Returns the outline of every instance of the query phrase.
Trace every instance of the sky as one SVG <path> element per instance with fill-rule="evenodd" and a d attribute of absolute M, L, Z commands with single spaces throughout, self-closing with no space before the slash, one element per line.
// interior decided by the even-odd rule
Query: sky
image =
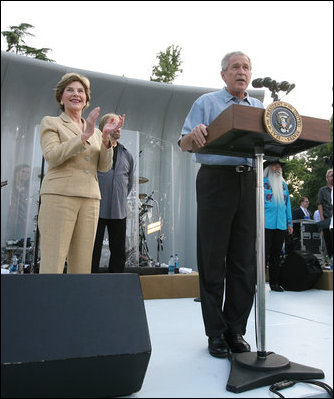
<path fill-rule="evenodd" d="M 284 98 L 284 92 L 279 92 L 279 99 L 292 105 L 301 115 L 329 120 L 333 113 L 333 1 L 327 1 L 165 1 L 11 1 L 1 1 L 1 31 L 9 30 L 10 26 L 28 23 L 35 27 L 28 32 L 34 33 L 34 37 L 27 36 L 25 40 L 27 45 L 38 48 L 46 47 L 52 49 L 46 55 L 60 64 L 68 67 L 104 73 L 149 81 L 153 66 L 158 64 L 157 54 L 172 44 L 181 48 L 182 71 L 172 84 L 220 89 L 225 86 L 220 74 L 220 62 L 224 55 L 231 51 L 244 51 L 252 60 L 252 79 L 270 77 L 278 82 L 285 80 L 297 86 Z M 268 106 L 272 101 L 271 92 L 265 88 L 264 106 Z M 5 51 L 7 47 L 6 41 L 1 34 L 1 50 Z M 249 89 L 254 89 L 250 83 Z"/>

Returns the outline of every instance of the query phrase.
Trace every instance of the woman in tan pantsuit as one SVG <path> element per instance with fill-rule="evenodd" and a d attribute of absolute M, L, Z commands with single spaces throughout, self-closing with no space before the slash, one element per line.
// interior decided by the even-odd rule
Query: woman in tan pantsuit
<path fill-rule="evenodd" d="M 46 116 L 42 119 L 40 129 L 40 141 L 43 154 L 48 164 L 48 170 L 42 182 L 40 194 L 41 202 L 38 219 L 38 225 L 40 233 L 40 273 L 63 273 L 66 257 L 67 259 L 67 273 L 91 273 L 91 260 L 99 214 L 99 209 L 101 196 L 97 179 L 97 171 L 107 172 L 112 166 L 113 151 L 109 136 L 111 132 L 123 126 L 125 114 L 104 127 L 103 132 L 94 127 L 100 111 L 99 107 L 94 108 L 89 114 L 86 120 L 82 118 L 83 109 L 88 106 L 90 98 L 90 84 L 87 78 L 76 73 L 66 73 L 56 86 L 56 99 L 62 111 L 61 115 L 57 117 Z"/>

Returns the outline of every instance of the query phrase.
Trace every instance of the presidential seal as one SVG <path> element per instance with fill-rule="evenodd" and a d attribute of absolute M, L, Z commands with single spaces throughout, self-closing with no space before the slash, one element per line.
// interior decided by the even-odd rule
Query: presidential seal
<path fill-rule="evenodd" d="M 302 129 L 302 122 L 301 118 L 299 114 L 294 107 L 287 103 L 280 101 L 274 101 L 265 109 L 264 116 L 264 122 L 265 130 L 269 133 L 272 138 L 280 143 L 288 144 L 293 142 L 298 139 L 301 133 Z"/>

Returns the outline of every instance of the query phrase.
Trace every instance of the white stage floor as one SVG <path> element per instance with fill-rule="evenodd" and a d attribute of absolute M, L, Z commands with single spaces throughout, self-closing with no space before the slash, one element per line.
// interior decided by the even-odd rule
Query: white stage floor
<path fill-rule="evenodd" d="M 235 393 L 225 390 L 230 373 L 230 360 L 211 357 L 207 349 L 207 337 L 205 336 L 201 313 L 201 305 L 192 298 L 183 298 L 179 299 L 153 299 L 144 301 L 152 348 L 152 352 L 141 390 L 126 397 L 137 398 L 279 398 L 269 390 L 269 385 L 239 393 Z M 267 352 L 272 352 L 285 357 L 291 362 L 305 366 L 322 370 L 325 375 L 325 379 L 317 379 L 333 387 L 333 291 L 313 289 L 300 292 L 286 291 L 282 293 L 271 291 L 266 282 L 266 311 L 265 348 Z M 279 392 L 286 398 L 311 398 L 330 397 L 324 389 L 310 384 L 300 383 Z M 256 352 L 255 314 L 253 305 L 245 337 L 252 347 L 252 351 Z"/>

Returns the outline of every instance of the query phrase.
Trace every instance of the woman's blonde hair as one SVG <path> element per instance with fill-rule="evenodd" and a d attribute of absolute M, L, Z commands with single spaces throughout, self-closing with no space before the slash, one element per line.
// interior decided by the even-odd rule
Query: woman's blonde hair
<path fill-rule="evenodd" d="M 63 112 L 64 110 L 64 106 L 61 102 L 61 99 L 64 91 L 67 86 L 71 83 L 76 81 L 80 82 L 83 86 L 85 91 L 86 97 L 86 103 L 83 109 L 89 106 L 90 96 L 90 83 L 88 79 L 84 76 L 77 73 L 66 73 L 66 74 L 62 76 L 61 80 L 58 83 L 56 87 L 55 98 Z"/>
<path fill-rule="evenodd" d="M 102 132 L 105 125 L 110 118 L 118 118 L 120 117 L 116 114 L 112 113 L 108 113 L 108 114 L 103 115 L 100 121 L 99 126 L 99 130 Z"/>

